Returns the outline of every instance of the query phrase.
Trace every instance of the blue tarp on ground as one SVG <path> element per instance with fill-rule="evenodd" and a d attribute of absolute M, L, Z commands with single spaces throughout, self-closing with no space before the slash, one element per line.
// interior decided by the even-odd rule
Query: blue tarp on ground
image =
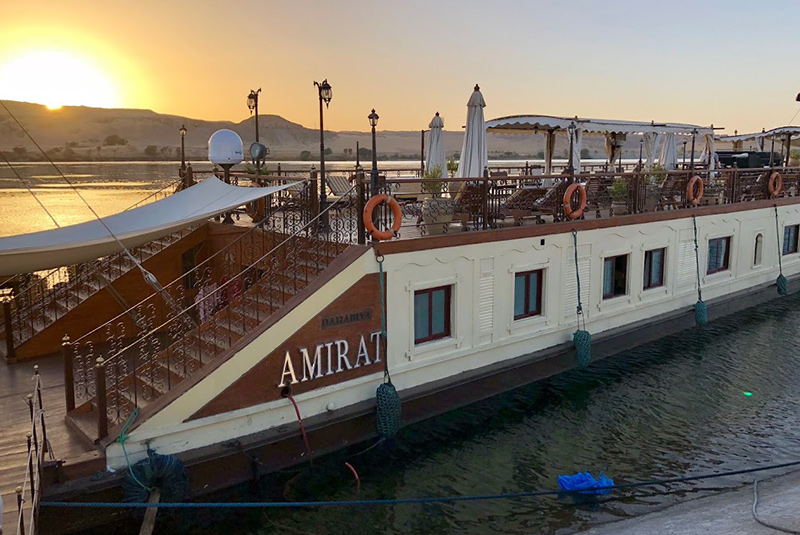
<path fill-rule="evenodd" d="M 561 489 L 571 491 L 581 491 L 580 494 L 592 494 L 605 495 L 611 492 L 610 488 L 604 489 L 600 487 L 610 487 L 614 485 L 614 481 L 606 476 L 602 471 L 597 479 L 588 472 L 583 472 L 572 475 L 562 475 L 558 477 L 558 483 Z M 592 490 L 599 488 L 599 490 Z"/>

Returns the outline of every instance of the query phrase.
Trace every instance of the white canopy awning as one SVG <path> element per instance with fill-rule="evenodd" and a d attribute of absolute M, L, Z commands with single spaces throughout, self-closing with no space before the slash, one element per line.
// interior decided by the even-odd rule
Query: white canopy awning
<path fill-rule="evenodd" d="M 715 139 L 725 142 L 734 142 L 756 140 L 773 137 L 784 138 L 788 135 L 795 136 L 800 135 L 800 127 L 796 126 L 785 126 L 783 127 L 775 128 L 768 131 L 764 131 L 755 133 L 732 135 L 717 135 Z"/>
<path fill-rule="evenodd" d="M 232 186 L 212 177 L 162 200 L 134 209 L 102 218 L 105 224 L 128 249 L 170 234 L 186 227 L 288 187 L 294 183 L 277 186 L 258 188 Z M 0 238 L 0 276 L 27 273 L 89 261 L 122 251 L 119 244 L 98 219 L 87 222 L 45 231 Z"/>
<path fill-rule="evenodd" d="M 491 132 L 507 134 L 529 134 L 533 131 L 566 130 L 572 122 L 582 130 L 584 135 L 603 135 L 611 133 L 622 134 L 666 133 L 691 135 L 693 133 L 700 134 L 713 134 L 713 127 L 676 123 L 665 123 L 611 120 L 570 117 L 559 117 L 539 115 L 519 115 L 493 119 L 486 122 L 486 129 Z"/>

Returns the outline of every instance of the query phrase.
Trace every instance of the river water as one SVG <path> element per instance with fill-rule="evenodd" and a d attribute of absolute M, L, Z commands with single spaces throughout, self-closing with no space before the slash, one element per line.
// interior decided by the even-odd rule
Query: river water
<path fill-rule="evenodd" d="M 248 488 L 229 492 L 227 498 L 238 500 L 347 500 L 355 498 L 353 477 L 343 462 L 351 463 L 362 478 L 359 499 L 397 498 L 510 493 L 556 488 L 559 474 L 601 470 L 618 483 L 701 474 L 797 460 L 800 456 L 800 329 L 800 296 L 789 296 L 698 328 L 683 332 L 574 371 L 518 389 L 403 429 L 393 450 L 380 446 L 357 456 L 363 445 L 315 461 L 314 466 L 263 478 L 260 494 Z M 753 477 L 740 476 L 646 488 L 605 497 L 590 505 L 553 497 L 418 505 L 236 512 L 194 512 L 177 520 L 158 513 L 165 527 L 193 533 L 307 534 L 497 533 L 520 534 L 542 533 L 569 534 L 595 525 L 649 512 L 672 504 L 747 484 Z M 65 164 L 62 169 L 101 214 L 117 212 L 169 182 L 175 174 L 175 163 L 124 164 Z M 0 236 L 49 227 L 46 216 L 8 168 L 0 168 Z M 30 182 L 59 220 L 89 219 L 73 213 L 80 204 L 74 193 L 64 189 L 63 179 L 41 164 L 14 166 Z"/>

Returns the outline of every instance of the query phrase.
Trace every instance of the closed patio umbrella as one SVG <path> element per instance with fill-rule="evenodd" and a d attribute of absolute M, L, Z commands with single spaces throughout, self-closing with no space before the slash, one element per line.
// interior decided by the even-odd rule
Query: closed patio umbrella
<path fill-rule="evenodd" d="M 440 178 L 447 178 L 447 171 L 443 133 L 444 122 L 437 111 L 435 115 L 429 124 L 430 132 L 428 139 L 426 170 L 429 174 L 438 166 L 441 172 Z"/>
<path fill-rule="evenodd" d="M 465 178 L 482 177 L 484 170 L 488 164 L 488 156 L 483 109 L 486 105 L 477 83 L 467 104 L 468 110 L 466 128 L 456 178 Z"/>

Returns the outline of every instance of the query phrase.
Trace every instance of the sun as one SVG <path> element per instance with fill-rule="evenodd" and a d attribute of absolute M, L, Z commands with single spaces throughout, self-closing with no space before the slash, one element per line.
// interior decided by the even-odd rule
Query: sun
<path fill-rule="evenodd" d="M 59 50 L 42 50 L 25 53 L 0 64 L 0 98 L 44 104 L 50 109 L 57 109 L 65 105 L 80 105 L 94 107 L 112 108 L 119 106 L 118 90 L 109 77 L 89 60 L 70 52 Z"/>

